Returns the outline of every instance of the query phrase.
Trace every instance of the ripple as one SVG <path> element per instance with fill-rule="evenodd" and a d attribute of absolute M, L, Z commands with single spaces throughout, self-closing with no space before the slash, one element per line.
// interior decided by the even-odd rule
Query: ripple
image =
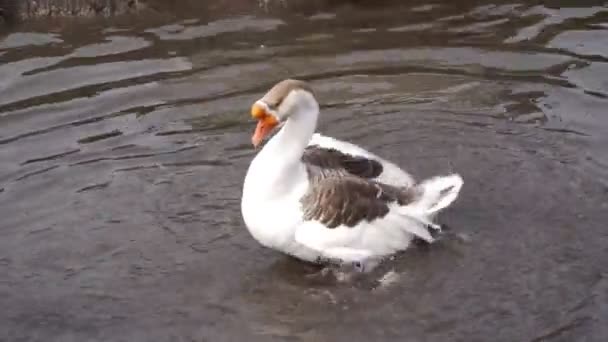
<path fill-rule="evenodd" d="M 80 152 L 80 149 L 74 149 L 68 151 L 55 154 L 47 156 L 30 159 L 27 160 L 21 163 L 21 165 L 25 165 L 27 164 L 40 162 L 59 159 L 66 156 L 76 153 Z"/>
<path fill-rule="evenodd" d="M 167 155 L 171 155 L 186 151 L 197 148 L 197 146 L 186 146 L 180 148 L 166 151 L 147 153 L 128 154 L 117 156 L 107 156 L 77 161 L 69 166 L 76 166 L 96 163 L 108 161 L 115 161 L 137 159 L 143 159 L 158 156 Z"/>
<path fill-rule="evenodd" d="M 170 58 L 172 59 L 160 60 L 125 61 L 99 64 L 88 66 L 79 66 L 48 71 L 15 79 L 10 88 L 0 94 L 0 106 L 5 106 L 9 104 L 37 97 L 48 96 L 54 93 L 58 93 L 93 85 L 97 85 L 109 82 L 114 82 L 147 75 L 153 75 L 165 72 L 181 71 L 191 69 L 192 64 L 183 58 Z M 57 83 L 53 80 L 62 80 Z"/>
<path fill-rule="evenodd" d="M 0 42 L 0 49 L 10 49 L 21 48 L 31 46 L 42 46 L 51 44 L 62 43 L 62 39 L 59 38 L 57 34 L 47 33 L 23 32 L 18 32 L 10 34 L 2 40 Z"/>
<path fill-rule="evenodd" d="M 567 31 L 559 34 L 548 43 L 549 47 L 557 48 L 567 50 L 580 55 L 593 56 L 600 56 L 608 59 L 608 30 L 592 30 L 588 31 Z"/>
<path fill-rule="evenodd" d="M 39 57 L 35 58 L 31 58 L 13 62 L 6 63 L 0 66 L 0 90 L 4 90 L 11 86 L 21 78 L 23 74 L 29 73 L 37 69 L 44 68 L 54 65 L 66 59 L 65 57 Z"/>
<path fill-rule="evenodd" d="M 55 165 L 29 172 L 25 173 L 18 177 L 13 180 L 16 182 L 24 180 L 37 175 L 43 174 L 50 171 L 57 169 L 60 165 Z"/>
<path fill-rule="evenodd" d="M 284 24 L 283 20 L 273 19 L 260 19 L 249 16 L 245 17 L 226 19 L 211 22 L 204 25 L 189 26 L 177 25 L 168 25 L 153 29 L 146 30 L 146 32 L 155 33 L 161 40 L 189 40 L 214 36 L 226 33 L 233 33 L 249 31 L 258 32 L 270 31 L 275 29 L 280 25 Z"/>
<path fill-rule="evenodd" d="M 106 182 L 104 183 L 94 184 L 88 185 L 84 187 L 77 190 L 76 192 L 79 193 L 95 190 L 100 190 L 106 188 L 110 185 L 110 182 Z"/>
<path fill-rule="evenodd" d="M 387 30 L 390 32 L 401 32 L 422 31 L 426 31 L 436 27 L 438 25 L 431 23 L 421 23 L 417 24 L 412 24 L 406 25 L 390 28 Z"/>
<path fill-rule="evenodd" d="M 316 14 L 311 16 L 307 19 L 315 21 L 316 20 L 322 21 L 320 20 L 331 20 L 336 18 L 336 14 L 334 13 L 318 13 Z"/>
<path fill-rule="evenodd" d="M 608 97 L 608 82 L 606 79 L 594 77 L 596 75 L 608 75 L 608 63 L 594 63 L 585 67 L 567 70 L 561 75 L 582 89 L 593 92 L 597 95 L 599 95 L 605 98 Z"/>
<path fill-rule="evenodd" d="M 520 14 L 520 10 L 523 5 L 521 4 L 504 4 L 500 5 L 492 4 L 484 5 L 475 8 L 471 13 L 472 15 L 479 16 L 501 16 L 510 15 L 514 13 L 516 14 Z"/>
<path fill-rule="evenodd" d="M 112 55 L 116 55 L 145 48 L 152 45 L 150 42 L 142 38 L 137 37 L 117 36 L 110 36 L 105 39 L 109 42 L 93 44 L 77 48 L 70 56 L 74 58 L 89 58 Z"/>
<path fill-rule="evenodd" d="M 115 137 L 122 135 L 124 133 L 118 130 L 114 130 L 114 131 L 103 133 L 97 134 L 83 138 L 79 139 L 77 143 L 83 144 L 87 144 Z"/>
<path fill-rule="evenodd" d="M 421 5 L 410 8 L 410 11 L 415 12 L 428 12 L 438 8 L 442 6 L 441 4 L 424 4 L 426 5 Z"/>
<path fill-rule="evenodd" d="M 520 29 L 516 35 L 507 39 L 504 43 L 516 43 L 528 40 L 533 40 L 543 32 L 547 30 L 549 26 L 559 25 L 568 20 L 579 18 L 587 18 L 599 13 L 607 11 L 606 7 L 596 6 L 585 8 L 560 8 L 559 10 L 551 9 L 539 5 L 531 8 L 521 14 L 523 16 L 543 15 L 545 18 L 533 25 Z"/>
<path fill-rule="evenodd" d="M 486 68 L 492 68 L 510 71 L 534 71 L 542 70 L 570 61 L 569 57 L 552 54 L 538 53 L 530 54 L 506 51 L 490 51 L 481 49 L 467 48 L 431 48 L 426 49 L 394 49 L 359 52 L 355 52 L 339 55 L 335 57 L 334 62 L 337 65 L 346 65 L 350 66 L 359 64 L 382 61 L 385 63 L 402 63 L 406 61 L 431 61 L 440 63 L 444 65 L 455 66 L 477 65 Z"/>

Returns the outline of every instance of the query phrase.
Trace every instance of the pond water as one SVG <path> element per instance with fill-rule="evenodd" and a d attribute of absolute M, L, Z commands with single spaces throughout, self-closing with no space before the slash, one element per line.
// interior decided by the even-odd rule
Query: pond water
<path fill-rule="evenodd" d="M 87 20 L 41 20 L 20 25 L 0 39 L 0 341 L 607 341 L 608 328 L 608 8 L 600 1 L 442 1 L 317 7 L 317 11 L 266 11 L 247 8 L 208 11 L 178 10 L 163 14 Z M 466 180 L 460 198 L 439 219 L 450 228 L 435 245 L 413 247 L 369 274 L 347 282 L 309 276 L 318 270 L 260 246 L 247 232 L 240 214 L 241 185 L 254 152 L 249 141 L 255 125 L 249 117 L 249 106 L 276 82 L 290 76 L 311 81 L 322 107 L 319 131 L 361 145 L 402 166 L 418 179 L 455 171 Z"/>

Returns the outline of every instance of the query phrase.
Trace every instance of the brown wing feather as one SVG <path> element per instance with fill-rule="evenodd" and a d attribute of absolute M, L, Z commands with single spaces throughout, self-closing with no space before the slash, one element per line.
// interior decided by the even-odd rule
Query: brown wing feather
<path fill-rule="evenodd" d="M 329 228 L 333 228 L 343 225 L 352 227 L 364 220 L 369 222 L 385 216 L 389 210 L 388 204 L 395 202 L 404 205 L 413 201 L 417 195 L 414 188 L 406 189 L 394 187 L 389 185 L 352 176 L 329 175 L 331 176 L 312 177 L 308 192 L 302 197 L 301 201 L 305 220 L 318 220 Z"/>
<path fill-rule="evenodd" d="M 363 157 L 350 155 L 333 148 L 325 148 L 314 145 L 306 148 L 302 157 L 304 163 L 318 167 L 324 170 L 341 170 L 353 175 L 368 179 L 372 179 L 378 177 L 383 171 L 383 166 L 379 161 Z"/>

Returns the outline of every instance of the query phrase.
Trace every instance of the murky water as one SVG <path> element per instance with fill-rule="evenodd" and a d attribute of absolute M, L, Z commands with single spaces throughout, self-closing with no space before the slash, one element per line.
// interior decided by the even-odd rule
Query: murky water
<path fill-rule="evenodd" d="M 510 2 L 509 1 L 442 1 L 377 7 L 337 6 L 321 12 L 269 14 L 248 10 L 214 14 L 188 13 L 96 20 L 83 23 L 62 21 L 34 22 L 0 39 L 0 341 L 19 341 L 607 341 L 608 332 L 608 8 L 599 1 Z M 250 104 L 276 82 L 289 76 L 311 80 L 322 104 L 321 132 L 362 145 L 407 168 L 417 179 L 451 171 L 461 172 L 466 182 L 459 201 L 439 219 L 451 228 L 437 244 L 412 248 L 367 277 L 346 282 L 308 277 L 317 270 L 259 246 L 248 234 L 241 219 L 239 203 L 243 178 L 254 153 L 249 142 L 254 127 L 248 115 Z M 388 273 L 393 281 L 378 281 Z"/>

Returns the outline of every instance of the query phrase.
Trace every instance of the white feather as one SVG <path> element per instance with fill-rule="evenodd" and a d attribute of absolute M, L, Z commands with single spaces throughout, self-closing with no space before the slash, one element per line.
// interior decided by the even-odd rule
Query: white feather
<path fill-rule="evenodd" d="M 376 160 L 382 164 L 383 168 L 383 173 L 375 180 L 391 185 L 401 187 L 408 187 L 413 186 L 415 182 L 413 177 L 408 173 L 400 168 L 395 164 L 380 157 L 375 154 L 349 142 L 336 139 L 331 137 L 325 136 L 319 133 L 314 133 L 308 145 L 315 145 L 326 148 L 334 148 L 344 153 Z"/>

